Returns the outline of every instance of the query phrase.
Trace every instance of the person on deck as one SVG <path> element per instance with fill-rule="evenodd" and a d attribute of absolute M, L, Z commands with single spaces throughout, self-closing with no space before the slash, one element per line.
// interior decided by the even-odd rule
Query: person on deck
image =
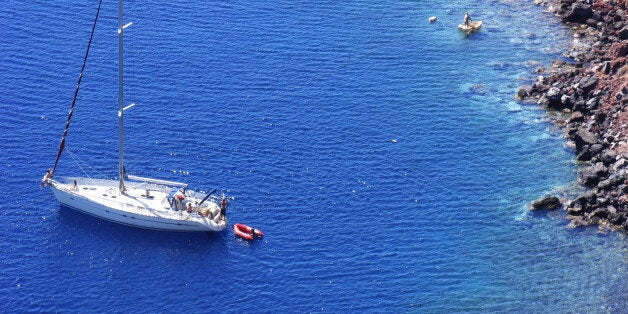
<path fill-rule="evenodd" d="M 181 192 L 179 190 L 174 196 L 172 202 L 173 200 L 173 203 L 175 210 L 185 210 L 185 206 L 183 202 L 185 198 Z"/>
<path fill-rule="evenodd" d="M 43 177 L 41 181 L 41 187 L 42 187 L 48 184 L 48 180 L 52 178 L 52 170 L 50 169 L 48 169 L 46 174 Z"/>
<path fill-rule="evenodd" d="M 469 11 L 465 12 L 463 22 L 464 20 L 464 25 L 467 26 L 468 26 L 471 19 L 470 16 L 469 12 L 467 12 Z"/>
<path fill-rule="evenodd" d="M 222 219 L 225 219 L 226 217 L 226 210 L 228 206 L 228 201 L 224 196 L 221 201 L 220 210 L 220 214 L 222 217 Z"/>

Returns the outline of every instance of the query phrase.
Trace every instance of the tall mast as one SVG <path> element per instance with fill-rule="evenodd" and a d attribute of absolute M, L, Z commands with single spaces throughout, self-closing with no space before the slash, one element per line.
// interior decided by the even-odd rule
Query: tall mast
<path fill-rule="evenodd" d="M 118 103 L 119 109 L 118 113 L 119 127 L 119 189 L 122 194 L 126 191 L 124 181 L 125 172 L 124 167 L 124 117 L 123 119 L 124 104 L 123 71 L 124 44 L 123 39 L 124 24 L 123 19 L 123 0 L 118 0 L 118 26 L 119 48 L 119 86 Z"/>

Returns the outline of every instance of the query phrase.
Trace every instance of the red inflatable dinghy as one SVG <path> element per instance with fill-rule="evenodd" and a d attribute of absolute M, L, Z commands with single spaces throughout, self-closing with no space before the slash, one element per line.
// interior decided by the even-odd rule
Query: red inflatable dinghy
<path fill-rule="evenodd" d="M 245 225 L 243 224 L 237 223 L 233 226 L 233 230 L 235 234 L 243 239 L 248 240 L 250 241 L 255 239 L 257 237 L 262 237 L 264 233 L 260 230 Z"/>

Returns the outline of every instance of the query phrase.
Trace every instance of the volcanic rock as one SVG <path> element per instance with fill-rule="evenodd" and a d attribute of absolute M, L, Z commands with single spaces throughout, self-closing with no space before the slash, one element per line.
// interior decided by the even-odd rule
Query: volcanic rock
<path fill-rule="evenodd" d="M 562 205 L 560 201 L 556 196 L 551 195 L 547 195 L 542 198 L 535 201 L 531 203 L 531 209 L 536 210 L 546 209 L 547 210 L 554 210 L 560 208 Z"/>
<path fill-rule="evenodd" d="M 578 87 L 586 94 L 590 92 L 597 85 L 599 80 L 595 77 L 592 77 L 588 76 L 583 78 L 578 82 Z"/>
<path fill-rule="evenodd" d="M 624 40 L 628 39 L 628 26 L 626 26 L 621 29 L 621 30 L 617 32 L 617 35 L 619 39 Z"/>
<path fill-rule="evenodd" d="M 628 41 L 626 40 L 620 42 L 616 42 L 612 44 L 608 51 L 608 57 L 615 59 L 617 58 L 624 57 L 628 55 Z"/>
<path fill-rule="evenodd" d="M 585 128 L 581 128 L 576 131 L 576 132 L 573 138 L 576 145 L 576 149 L 579 151 L 586 145 L 591 145 L 597 143 L 597 140 L 595 135 L 586 129 Z"/>
<path fill-rule="evenodd" d="M 590 5 L 580 2 L 576 2 L 578 3 L 573 3 L 570 9 L 567 13 L 562 16 L 561 21 L 566 22 L 585 23 L 587 19 L 593 15 L 593 11 Z"/>
<path fill-rule="evenodd" d="M 563 54 L 572 61 L 555 60 L 543 76 L 538 77 L 532 86 L 520 89 L 516 95 L 523 101 L 530 99 L 547 108 L 561 112 L 550 117 L 555 124 L 564 128 L 567 144 L 574 148 L 580 162 L 578 180 L 586 190 L 573 201 L 564 203 L 570 222 L 569 227 L 598 224 L 602 228 L 608 227 L 628 231 L 628 0 L 542 0 L 541 4 L 570 26 L 575 39 L 571 49 Z M 551 196 L 546 196 L 530 204 L 532 208 L 560 207 L 560 201 Z"/>
<path fill-rule="evenodd" d="M 585 168 L 582 172 L 580 178 L 581 182 L 586 186 L 592 187 L 597 185 L 599 181 L 608 175 L 608 169 L 602 164 L 596 164 L 592 166 Z"/>

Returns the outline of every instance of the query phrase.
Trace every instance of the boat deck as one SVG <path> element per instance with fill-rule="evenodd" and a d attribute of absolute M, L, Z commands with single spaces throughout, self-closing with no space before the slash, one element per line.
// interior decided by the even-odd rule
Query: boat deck
<path fill-rule="evenodd" d="M 164 220 L 193 222 L 205 225 L 210 224 L 219 225 L 226 224 L 225 218 L 220 215 L 220 208 L 215 201 L 207 201 L 202 204 L 202 208 L 196 205 L 204 198 L 206 194 L 189 190 L 185 192 L 184 199 L 177 204 L 173 196 L 177 190 L 163 185 L 143 183 L 135 183 L 127 184 L 127 189 L 125 193 L 119 193 L 118 181 L 112 180 L 99 180 L 80 178 L 67 178 L 65 183 L 55 182 L 55 187 L 67 193 L 73 201 L 82 199 L 111 209 L 126 213 L 131 217 L 135 215 Z M 194 205 L 190 211 L 186 210 L 186 203 Z M 182 192 L 177 193 L 183 196 Z"/>

